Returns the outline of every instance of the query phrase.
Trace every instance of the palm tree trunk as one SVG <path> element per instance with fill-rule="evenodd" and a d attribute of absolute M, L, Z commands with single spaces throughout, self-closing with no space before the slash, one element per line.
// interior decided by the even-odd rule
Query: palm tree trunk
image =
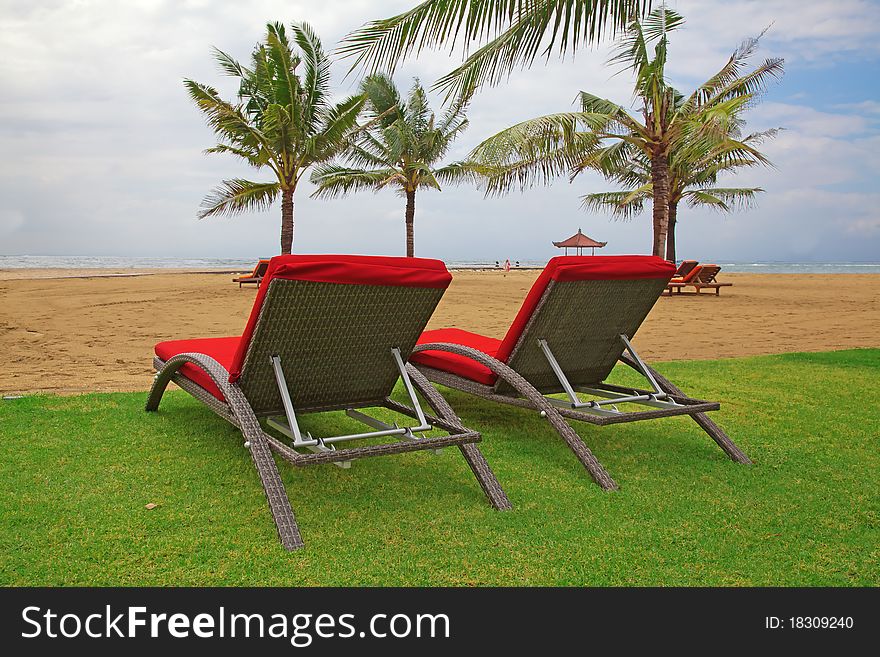
<path fill-rule="evenodd" d="M 669 194 L 668 175 L 668 155 L 664 152 L 655 152 L 651 158 L 651 173 L 653 192 L 653 247 L 652 254 L 661 257 L 665 254 L 668 225 L 668 198 Z"/>
<path fill-rule="evenodd" d="M 294 190 L 290 188 L 286 188 L 282 190 L 282 214 L 281 237 L 281 253 L 285 255 L 291 253 L 294 239 L 294 201 L 293 196 Z"/>
<path fill-rule="evenodd" d="M 406 253 L 407 257 L 414 257 L 414 224 L 415 202 L 415 190 L 406 190 L 406 209 L 405 213 L 406 229 Z"/>
<path fill-rule="evenodd" d="M 668 208 L 668 224 L 666 248 L 666 260 L 675 263 L 676 261 L 676 254 L 675 233 L 677 214 L 677 202 L 670 202 Z"/>

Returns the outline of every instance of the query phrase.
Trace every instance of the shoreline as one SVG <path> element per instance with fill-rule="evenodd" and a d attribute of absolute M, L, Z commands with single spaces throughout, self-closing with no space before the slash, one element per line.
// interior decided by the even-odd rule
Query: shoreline
<path fill-rule="evenodd" d="M 117 278 L 128 278 L 163 275 L 247 275 L 251 270 L 241 269 L 167 268 L 74 268 L 0 268 L 0 281 L 33 280 L 55 280 Z M 722 271 L 723 276 L 847 276 L 880 276 L 880 272 L 841 271 L 833 272 L 779 272 L 771 274 L 760 272 L 726 272 Z M 499 273 L 504 275 L 503 269 L 495 267 L 474 267 L 447 265 L 449 272 L 490 273 Z M 511 268 L 509 273 L 522 272 L 541 272 L 543 267 L 522 266 Z"/>
<path fill-rule="evenodd" d="M 196 269 L 176 268 L 139 268 L 132 270 L 127 270 L 120 268 L 90 268 L 76 269 L 60 268 L 0 268 L 0 281 L 23 280 L 53 280 L 136 277 L 162 275 L 213 275 L 217 274 L 232 275 L 247 275 L 252 270 L 238 269 L 208 269 L 200 268 Z M 503 272 L 502 268 L 488 267 L 463 267 L 447 266 L 450 272 Z M 519 271 L 541 271 L 542 267 L 519 267 L 511 268 L 510 272 Z"/>

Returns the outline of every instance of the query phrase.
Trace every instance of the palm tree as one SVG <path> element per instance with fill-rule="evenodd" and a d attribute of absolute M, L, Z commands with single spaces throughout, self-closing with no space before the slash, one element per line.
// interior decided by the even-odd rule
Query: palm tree
<path fill-rule="evenodd" d="M 769 59 L 748 74 L 740 74 L 744 61 L 754 50 L 757 40 L 751 40 L 738 49 L 721 70 L 686 98 L 666 83 L 667 34 L 683 24 L 682 16 L 662 7 L 652 11 L 644 21 L 635 20 L 629 25 L 611 61 L 623 63 L 635 73 L 635 96 L 641 104 L 640 117 L 633 116 L 622 106 L 587 92 L 579 92 L 581 111 L 557 114 L 528 120 L 505 130 L 480 144 L 471 157 L 494 172 L 487 185 L 487 193 L 502 193 L 518 183 L 524 187 L 541 180 L 547 182 L 563 172 L 576 173 L 583 168 L 594 167 L 593 161 L 600 152 L 605 169 L 613 169 L 615 162 L 621 166 L 631 158 L 632 151 L 639 152 L 650 174 L 653 223 L 652 254 L 664 256 L 668 226 L 670 191 L 670 155 L 677 152 L 709 153 L 716 149 L 730 148 L 730 133 L 738 124 L 738 117 L 770 79 L 779 75 L 783 66 L 782 59 Z M 754 157 L 761 156 L 750 145 L 739 144 Z M 649 49 L 655 43 L 652 57 Z"/>
<path fill-rule="evenodd" d="M 329 96 L 330 62 L 317 36 L 307 23 L 294 23 L 290 29 L 299 52 L 294 54 L 283 24 L 269 22 L 264 43 L 258 43 L 252 54 L 250 67 L 244 66 L 222 51 L 215 49 L 214 56 L 223 73 L 239 80 L 238 103 L 223 101 L 215 88 L 186 79 L 185 84 L 190 96 L 204 114 L 220 143 L 204 152 L 233 154 L 257 169 L 268 167 L 276 175 L 272 182 L 255 182 L 238 178 L 225 180 L 204 199 L 199 216 L 231 215 L 247 211 L 268 209 L 280 193 L 282 218 L 281 233 L 281 253 L 290 254 L 294 239 L 294 196 L 298 183 L 307 169 L 330 159 L 346 146 L 358 127 L 356 122 L 364 103 L 363 96 L 352 96 L 333 106 Z"/>
<path fill-rule="evenodd" d="M 329 198 L 364 189 L 380 190 L 393 185 L 405 199 L 406 253 L 408 257 L 414 257 L 414 222 L 416 192 L 421 188 L 441 189 L 441 183 L 455 183 L 474 178 L 474 169 L 466 162 L 456 162 L 437 167 L 453 141 L 469 125 L 465 116 L 466 102 L 456 103 L 437 121 L 428 104 L 427 94 L 417 78 L 404 101 L 390 77 L 383 74 L 373 74 L 362 81 L 361 90 L 368 100 L 370 123 L 342 155 L 351 166 L 344 166 L 331 162 L 315 168 L 310 179 L 319 187 L 312 196 Z"/>
<path fill-rule="evenodd" d="M 717 187 L 718 176 L 724 173 L 732 173 L 741 168 L 770 163 L 757 150 L 758 144 L 777 135 L 779 128 L 750 134 L 740 139 L 738 129 L 727 139 L 707 150 L 704 143 L 699 150 L 680 148 L 669 155 L 669 173 L 668 228 L 666 246 L 666 260 L 676 262 L 676 243 L 675 239 L 679 202 L 686 201 L 690 207 L 705 206 L 724 212 L 751 207 L 759 193 L 765 192 L 761 187 L 739 188 Z M 602 148 L 593 156 L 584 160 L 573 172 L 573 177 L 588 167 L 597 169 L 608 179 L 626 188 L 621 191 L 591 193 L 582 197 L 584 209 L 609 210 L 617 217 L 627 220 L 642 212 L 644 203 L 652 198 L 653 192 L 651 181 L 650 163 L 639 150 L 628 148 L 629 156 L 622 162 L 616 157 L 606 157 Z"/>
<path fill-rule="evenodd" d="M 483 83 L 495 84 L 506 78 L 518 67 L 527 68 L 539 54 L 549 56 L 555 52 L 560 56 L 595 43 L 610 32 L 615 33 L 633 18 L 645 14 L 651 0 L 468 0 L 425 0 L 410 10 L 390 18 L 372 21 L 346 37 L 338 51 L 344 56 L 354 58 L 352 69 L 359 68 L 371 73 L 383 70 L 393 73 L 401 59 L 422 49 L 440 46 L 453 49 L 460 43 L 467 50 L 471 45 L 485 41 L 483 45 L 471 53 L 460 66 L 439 80 L 434 86 L 462 99 Z"/>

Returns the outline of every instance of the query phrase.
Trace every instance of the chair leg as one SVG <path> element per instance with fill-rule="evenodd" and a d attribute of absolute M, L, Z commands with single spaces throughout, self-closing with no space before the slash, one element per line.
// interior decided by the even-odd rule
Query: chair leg
<path fill-rule="evenodd" d="M 276 464 L 258 421 L 246 399 L 237 386 L 223 381 L 221 388 L 234 415 L 238 419 L 255 467 L 259 475 L 283 547 L 290 551 L 303 547 L 304 543 Z"/>
<path fill-rule="evenodd" d="M 476 444 L 470 443 L 459 446 L 461 452 L 491 504 L 497 510 L 512 510 L 512 505 L 482 453 Z M 461 421 L 446 400 L 433 386 L 421 372 L 411 365 L 407 364 L 407 372 L 413 384 L 422 394 L 435 411 L 438 417 L 455 424 L 460 425 Z"/>
<path fill-rule="evenodd" d="M 262 435 L 258 422 L 255 429 L 250 422 L 242 422 L 242 430 L 245 436 L 254 465 L 259 475 L 283 547 L 289 552 L 305 546 L 285 489 L 270 449 Z"/>
<path fill-rule="evenodd" d="M 695 413 L 690 416 L 718 445 L 733 461 L 743 464 L 753 464 L 749 458 L 727 435 L 722 428 L 718 425 L 704 413 Z M 649 370 L 654 377 L 661 389 L 669 394 L 683 396 L 684 392 L 661 374 L 648 365 Z M 634 363 L 628 362 L 628 358 L 622 357 L 622 361 L 632 367 Z"/>
<path fill-rule="evenodd" d="M 618 486 L 584 442 L 553 406 L 544 401 L 539 408 L 545 413 L 548 420 L 563 439 L 589 473 L 594 481 L 604 490 L 618 490 Z M 543 401 L 544 397 L 536 393 Z M 538 400 L 532 399 L 534 404 Z"/>
<path fill-rule="evenodd" d="M 223 393 L 232 414 L 239 424 L 262 484 L 283 547 L 288 550 L 294 550 L 304 546 L 301 535 L 275 462 L 258 421 L 244 395 L 236 385 L 228 383 L 228 371 L 215 360 L 202 354 L 189 353 L 175 356 L 167 361 L 161 371 L 157 373 L 146 404 L 146 411 L 155 411 L 168 384 L 175 372 L 187 362 L 195 363 L 208 374 Z"/>
<path fill-rule="evenodd" d="M 512 510 L 512 505 L 481 451 L 473 442 L 458 446 L 461 452 L 491 504 L 497 511 Z"/>
<path fill-rule="evenodd" d="M 145 404 L 145 411 L 150 412 L 157 411 L 162 397 L 171 378 L 171 375 L 163 376 L 164 368 L 163 371 L 157 373 L 154 378 L 152 385 Z"/>

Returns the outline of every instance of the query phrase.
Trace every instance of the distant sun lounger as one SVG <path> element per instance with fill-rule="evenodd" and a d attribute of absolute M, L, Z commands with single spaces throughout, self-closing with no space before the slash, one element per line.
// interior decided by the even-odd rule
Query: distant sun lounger
<path fill-rule="evenodd" d="M 681 281 L 685 280 L 685 277 L 689 277 L 698 265 L 698 261 L 694 260 L 684 260 L 673 275 L 672 280 L 675 281 Z"/>
<path fill-rule="evenodd" d="M 670 296 L 674 291 L 681 293 L 682 289 L 686 287 L 694 287 L 697 294 L 699 294 L 703 288 L 714 289 L 716 296 L 720 294 L 720 288 L 734 285 L 727 282 L 723 283 L 716 281 L 716 275 L 722 270 L 720 266 L 713 264 L 697 265 L 688 275 L 680 279 L 672 278 L 667 286 L 667 292 Z"/>
<path fill-rule="evenodd" d="M 156 344 L 154 364 L 157 372 L 145 409 L 156 412 L 169 380 L 174 382 L 242 432 L 245 446 L 259 474 L 283 547 L 291 551 L 304 545 L 273 454 L 297 467 L 331 462 L 346 468 L 354 459 L 457 446 L 493 507 L 501 511 L 512 506 L 477 446 L 482 435 L 464 427 L 439 392 L 406 360 L 452 278 L 439 260 L 362 256 L 287 256 L 272 258 L 242 336 L 169 341 Z M 304 414 L 339 410 L 373 430 L 333 436 L 313 436 L 298 424 Z M 366 414 L 366 408 L 384 407 L 411 419 L 407 427 Z M 409 403 L 398 402 L 389 397 L 398 380 L 402 381 Z M 305 504 L 321 491 L 313 487 L 296 496 Z M 291 441 L 285 442 L 264 430 L 259 418 Z M 338 443 L 370 439 L 369 443 L 344 449 Z M 419 391 L 436 415 L 423 410 L 415 391 Z M 446 503 L 442 499 L 421 500 L 425 509 Z M 327 509 L 329 513 L 347 514 L 349 509 Z M 423 436 L 436 427 L 443 435 Z M 388 527 L 389 534 L 401 529 Z"/>
<path fill-rule="evenodd" d="M 238 282 L 240 289 L 243 284 L 255 284 L 259 286 L 268 268 L 270 260 L 266 259 L 261 259 L 258 262 L 253 271 L 245 277 L 232 278 L 233 282 Z"/>
<path fill-rule="evenodd" d="M 691 416 L 733 461 L 750 464 L 750 460 L 705 413 L 719 409 L 719 403 L 691 398 L 640 359 L 630 341 L 668 284 L 675 265 L 655 256 L 562 256 L 551 259 L 530 290 L 503 341 L 456 328 L 438 329 L 423 332 L 410 360 L 430 381 L 495 402 L 536 410 L 564 440 L 599 486 L 608 491 L 618 486 L 565 418 L 602 426 L 672 416 Z M 644 379 L 647 389 L 625 387 L 605 382 L 618 362 L 635 370 Z M 552 397 L 555 393 L 564 393 L 566 398 Z"/>

